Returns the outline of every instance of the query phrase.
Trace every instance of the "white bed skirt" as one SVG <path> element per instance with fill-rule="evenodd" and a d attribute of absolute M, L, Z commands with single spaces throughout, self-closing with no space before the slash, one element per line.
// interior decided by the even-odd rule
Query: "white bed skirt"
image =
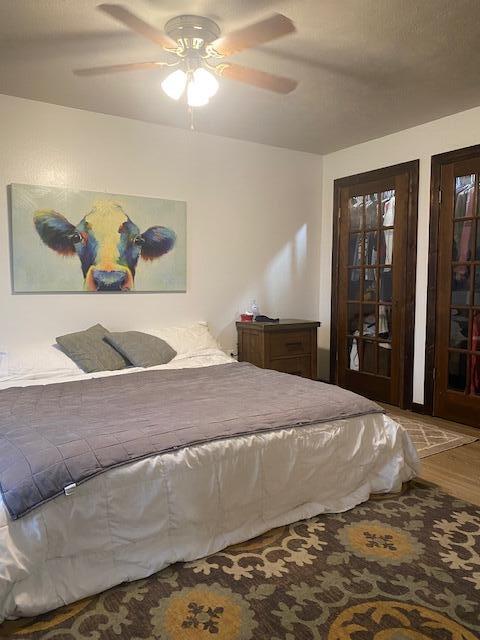
<path fill-rule="evenodd" d="M 323 513 L 345 511 L 368 499 L 370 493 L 398 491 L 402 483 L 414 477 L 418 469 L 418 455 L 407 433 L 390 418 L 377 414 L 347 420 L 213 442 L 142 460 L 109 471 L 77 487 L 71 495 L 59 497 L 18 520 L 12 522 L 0 502 L 0 619 L 36 615 L 100 592 L 120 583 L 146 577 L 176 561 L 190 561 L 213 553 L 229 545 L 250 539 L 272 528 Z"/>

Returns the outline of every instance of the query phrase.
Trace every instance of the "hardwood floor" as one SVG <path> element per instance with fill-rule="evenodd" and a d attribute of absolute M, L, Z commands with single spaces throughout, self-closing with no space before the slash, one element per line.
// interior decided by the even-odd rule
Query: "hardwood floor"
<path fill-rule="evenodd" d="M 420 479 L 436 485 L 449 494 L 480 506 L 480 440 L 472 443 L 430 456 L 421 461 Z M 455 432 L 480 437 L 480 429 L 455 423 L 438 418 L 417 414 L 413 414 L 429 424 Z M 391 407 L 396 412 L 410 415 L 412 413 Z M 388 405 L 384 405 L 388 411 Z"/>

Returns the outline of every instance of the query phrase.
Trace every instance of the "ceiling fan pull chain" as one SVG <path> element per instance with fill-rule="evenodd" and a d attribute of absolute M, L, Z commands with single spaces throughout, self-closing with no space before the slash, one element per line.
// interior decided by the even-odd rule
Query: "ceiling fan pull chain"
<path fill-rule="evenodd" d="M 188 106 L 188 110 L 190 121 L 190 129 L 191 131 L 195 131 L 194 120 L 194 111 L 192 107 L 190 106 Z"/>

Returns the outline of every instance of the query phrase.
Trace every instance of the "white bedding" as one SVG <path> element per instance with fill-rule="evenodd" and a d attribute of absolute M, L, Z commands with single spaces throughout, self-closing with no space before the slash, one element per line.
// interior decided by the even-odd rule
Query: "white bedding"
<path fill-rule="evenodd" d="M 129 367 L 124 369 L 113 371 L 105 371 L 90 373 L 85 373 L 78 369 L 72 371 L 52 372 L 45 372 L 41 375 L 37 376 L 30 375 L 26 376 L 17 376 L 2 380 L 0 378 L 0 390 L 15 386 L 20 387 L 58 383 L 103 377 L 130 374 L 146 370 L 141 367 Z M 148 368 L 150 370 L 156 370 L 200 367 L 235 362 L 232 358 L 228 356 L 222 351 L 216 348 L 201 348 L 186 353 L 182 353 L 178 355 L 166 365 L 160 365 Z"/>
<path fill-rule="evenodd" d="M 377 414 L 352 419 L 212 442 L 138 461 L 109 471 L 77 487 L 71 495 L 58 497 L 16 521 L 10 520 L 4 507 L 0 502 L 0 619 L 36 615 L 106 589 L 121 582 L 145 577 L 174 562 L 196 559 L 257 535 L 271 528 L 322 513 L 345 511 L 368 499 L 369 493 L 394 491 L 415 475 L 418 467 L 418 455 L 407 433 L 390 418 Z M 157 369 L 206 366 L 232 361 L 217 349 L 207 348 L 183 354 Z M 74 374 L 75 379 L 114 375 L 134 374 L 137 368 L 112 373 Z M 59 382 L 55 377 L 14 382 L 25 385 Z"/>

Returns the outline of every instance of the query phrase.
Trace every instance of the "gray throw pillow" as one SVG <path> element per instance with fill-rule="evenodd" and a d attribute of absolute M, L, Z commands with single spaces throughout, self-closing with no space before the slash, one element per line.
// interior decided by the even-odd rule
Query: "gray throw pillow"
<path fill-rule="evenodd" d="M 107 343 L 103 338 L 110 333 L 101 324 L 97 324 L 84 331 L 69 334 L 55 338 L 64 353 L 68 356 L 84 371 L 88 373 L 109 370 L 116 370 L 123 369 L 130 365 L 129 361 L 125 359 L 122 355 Z"/>
<path fill-rule="evenodd" d="M 135 366 L 140 367 L 148 367 L 165 364 L 171 361 L 178 353 L 165 341 L 155 336 L 137 331 L 128 331 L 126 332 L 116 332 L 108 333 L 105 337 L 105 341 L 111 345 Z"/>

